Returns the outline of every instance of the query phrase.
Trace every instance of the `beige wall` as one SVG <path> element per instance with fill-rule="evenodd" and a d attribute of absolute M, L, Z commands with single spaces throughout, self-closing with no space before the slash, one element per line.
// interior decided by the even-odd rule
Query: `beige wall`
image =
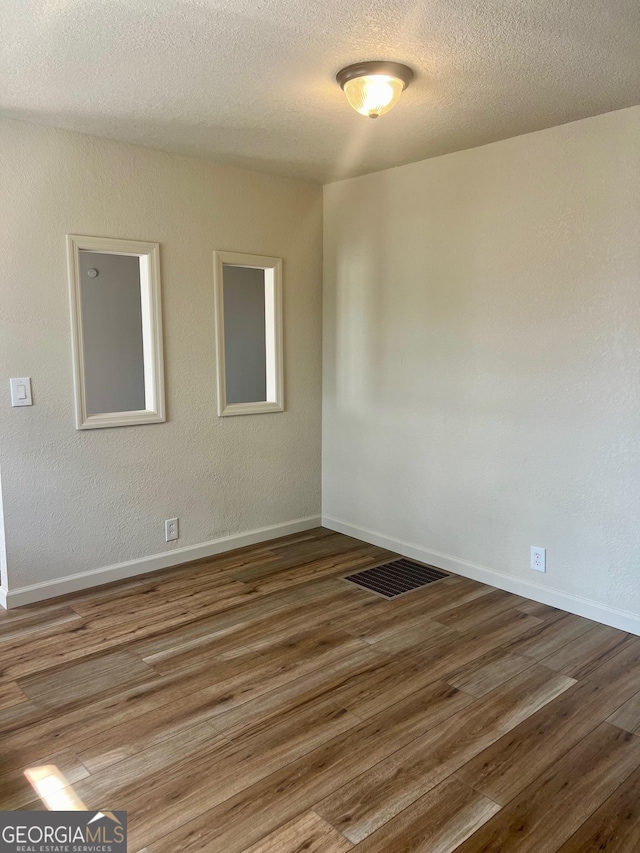
<path fill-rule="evenodd" d="M 393 538 L 466 573 L 489 569 L 498 574 L 482 576 L 500 585 L 536 584 L 529 591 L 564 595 L 640 616 L 640 108 L 632 108 L 471 150 L 325 186 L 325 238 L 323 450 L 323 514 L 355 529 Z M 528 566 L 530 545 L 547 547 L 547 575 L 532 572 Z"/>
<path fill-rule="evenodd" d="M 319 513 L 320 497 L 321 270 L 322 194 L 319 186 L 230 168 L 199 160 L 9 121 L 0 123 L 0 206 L 3 216 L 0 262 L 0 357 L 6 393 L 0 409 L 0 455 L 10 590 L 169 550 L 163 534 L 163 519 L 179 515 L 181 539 L 172 546 L 182 547 Z M 67 232 L 160 242 L 168 420 L 166 424 L 78 432 L 74 427 L 71 348 L 65 246 Z M 218 419 L 216 411 L 212 252 L 217 249 L 284 257 L 285 373 L 286 413 Z M 32 376 L 34 408 L 9 408 L 9 376 Z"/>

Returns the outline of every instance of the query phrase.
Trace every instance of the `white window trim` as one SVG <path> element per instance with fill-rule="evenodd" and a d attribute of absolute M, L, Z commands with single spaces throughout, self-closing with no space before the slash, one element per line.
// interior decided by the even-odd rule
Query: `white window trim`
<path fill-rule="evenodd" d="M 214 282 L 217 371 L 218 415 L 221 417 L 280 412 L 284 411 L 282 289 L 282 259 L 243 253 L 214 251 Z M 224 264 L 265 270 L 265 304 L 267 399 L 262 401 L 228 404 L 226 400 L 226 373 L 225 356 L 223 269 Z"/>
<path fill-rule="evenodd" d="M 76 429 L 80 430 L 166 422 L 164 379 L 161 297 L 159 262 L 159 244 L 81 235 L 67 235 L 67 246 L 74 377 Z M 140 258 L 140 272 L 145 390 L 145 410 L 91 414 L 87 413 L 84 362 L 80 268 L 79 263 L 81 250 L 110 254 L 134 256 Z"/>

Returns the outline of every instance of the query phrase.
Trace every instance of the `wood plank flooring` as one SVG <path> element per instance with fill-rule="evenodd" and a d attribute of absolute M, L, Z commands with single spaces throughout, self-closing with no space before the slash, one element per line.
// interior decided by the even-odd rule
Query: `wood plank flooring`
<path fill-rule="evenodd" d="M 390 602 L 345 582 L 340 576 L 397 557 L 381 549 L 320 528 L 151 575 L 0 614 L 0 809 L 45 809 L 23 771 L 50 764 L 63 775 L 74 794 L 88 809 L 128 810 L 131 853 L 301 853 L 521 853 L 637 853 L 640 849 L 640 638 L 454 575 Z"/>

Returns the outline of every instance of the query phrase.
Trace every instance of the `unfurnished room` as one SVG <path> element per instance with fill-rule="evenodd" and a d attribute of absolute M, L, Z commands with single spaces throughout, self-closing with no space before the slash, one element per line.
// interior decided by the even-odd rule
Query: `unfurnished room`
<path fill-rule="evenodd" d="M 0 492 L 0 853 L 640 853 L 640 8 L 636 0 L 326 0 L 4 0 L 0 6 Z"/>

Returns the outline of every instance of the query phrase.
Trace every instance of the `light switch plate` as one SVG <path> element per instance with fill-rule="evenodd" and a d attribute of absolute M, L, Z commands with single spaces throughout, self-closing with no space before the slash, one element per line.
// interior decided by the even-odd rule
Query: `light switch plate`
<path fill-rule="evenodd" d="M 29 406 L 33 405 L 32 401 L 31 380 L 27 377 L 10 379 L 11 403 L 12 407 Z"/>

